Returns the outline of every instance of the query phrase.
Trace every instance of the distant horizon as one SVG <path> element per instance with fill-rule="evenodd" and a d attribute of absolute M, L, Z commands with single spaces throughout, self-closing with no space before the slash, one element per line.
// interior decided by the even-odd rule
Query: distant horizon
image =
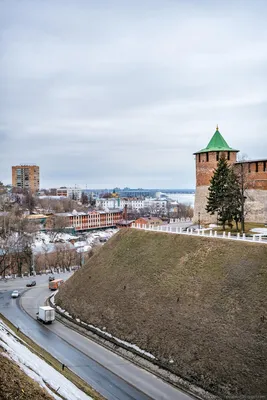
<path fill-rule="evenodd" d="M 116 187 L 110 188 L 103 187 L 99 188 L 86 188 L 78 186 L 76 186 L 76 189 L 78 189 L 86 191 L 114 191 L 112 190 L 117 189 L 120 191 L 152 191 L 167 192 L 171 193 L 171 191 L 179 191 L 184 193 L 195 192 L 195 189 L 179 188 L 145 188 L 147 187 L 141 188 L 129 188 L 131 187 L 123 188 Z M 75 188 L 75 186 L 60 186 L 62 187 L 57 187 L 57 189 L 60 188 Z M 39 190 L 48 190 L 43 188 Z"/>

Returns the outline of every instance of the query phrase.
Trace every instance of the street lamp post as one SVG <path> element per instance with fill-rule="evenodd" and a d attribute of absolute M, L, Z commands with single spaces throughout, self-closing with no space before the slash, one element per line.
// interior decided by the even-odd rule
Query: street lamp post
<path fill-rule="evenodd" d="M 198 212 L 198 229 L 200 229 L 200 212 Z"/>

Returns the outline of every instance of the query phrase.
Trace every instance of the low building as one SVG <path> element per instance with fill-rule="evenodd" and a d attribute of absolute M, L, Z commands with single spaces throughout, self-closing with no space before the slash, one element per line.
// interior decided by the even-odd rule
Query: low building
<path fill-rule="evenodd" d="M 56 195 L 61 197 L 65 197 L 76 200 L 80 200 L 81 199 L 82 191 L 80 188 L 74 188 L 62 187 L 57 189 L 56 190 Z"/>
<path fill-rule="evenodd" d="M 163 224 L 163 222 L 160 218 L 156 217 L 140 217 L 134 222 L 135 224 L 135 226 L 140 225 L 141 227 L 145 226 L 146 227 L 152 227 L 159 226 Z"/>
<path fill-rule="evenodd" d="M 133 220 L 129 220 L 121 219 L 123 220 L 119 220 L 116 225 L 117 228 L 127 228 L 131 227 L 132 223 L 136 222 Z"/>
<path fill-rule="evenodd" d="M 113 209 L 122 209 L 124 206 L 125 205 L 123 199 L 119 198 L 100 198 L 96 199 L 96 207 L 112 210 Z"/>
<path fill-rule="evenodd" d="M 128 209 L 137 211 L 142 209 L 149 208 L 156 212 L 160 212 L 165 213 L 167 209 L 167 205 L 168 201 L 166 199 L 144 198 L 100 198 L 96 200 L 96 206 L 105 209 L 112 209 L 119 208 L 123 209 L 127 204 Z"/>
<path fill-rule="evenodd" d="M 66 217 L 66 229 L 71 229 L 75 231 L 75 232 L 82 231 L 105 228 L 116 227 L 118 222 L 122 219 L 122 210 L 112 210 L 107 212 L 103 211 L 78 212 L 74 210 L 73 212 L 67 213 L 58 213 L 54 216 L 62 217 Z"/>

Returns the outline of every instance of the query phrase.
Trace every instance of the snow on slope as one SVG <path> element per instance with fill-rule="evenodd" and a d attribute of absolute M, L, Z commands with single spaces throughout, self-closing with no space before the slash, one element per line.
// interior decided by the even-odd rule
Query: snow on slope
<path fill-rule="evenodd" d="M 33 353 L 25 346 L 21 342 L 13 332 L 0 320 L 0 345 L 7 351 L 8 357 L 15 361 L 26 374 L 33 379 L 53 397 L 57 400 L 62 400 L 62 397 L 67 400 L 93 400 L 79 389 L 71 382 L 43 360 Z M 50 390 L 47 384 L 55 390 L 61 397 L 58 396 Z"/>

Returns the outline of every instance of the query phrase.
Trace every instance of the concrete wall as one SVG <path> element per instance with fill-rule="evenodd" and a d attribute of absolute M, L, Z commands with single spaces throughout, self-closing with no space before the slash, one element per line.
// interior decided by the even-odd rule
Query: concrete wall
<path fill-rule="evenodd" d="M 248 222 L 252 222 L 267 223 L 267 190 L 247 189 L 245 194 L 247 198 L 245 204 L 245 209 L 246 215 L 245 220 Z"/>
<path fill-rule="evenodd" d="M 199 214 L 200 212 L 200 223 L 203 224 L 212 223 L 216 223 L 217 221 L 217 216 L 208 214 L 205 209 L 207 201 L 208 191 L 208 185 L 204 186 L 202 186 L 196 187 L 195 197 L 194 212 L 193 222 L 198 224 Z"/>
<path fill-rule="evenodd" d="M 267 190 L 247 189 L 245 195 L 247 198 L 245 204 L 245 210 L 246 214 L 245 221 L 250 222 L 267 223 Z M 198 214 L 200 211 L 200 220 L 201 224 L 217 223 L 217 215 L 212 216 L 206 213 L 205 209 L 207 200 L 208 192 L 208 186 L 202 186 L 196 188 L 194 212 L 193 222 L 198 224 Z"/>

